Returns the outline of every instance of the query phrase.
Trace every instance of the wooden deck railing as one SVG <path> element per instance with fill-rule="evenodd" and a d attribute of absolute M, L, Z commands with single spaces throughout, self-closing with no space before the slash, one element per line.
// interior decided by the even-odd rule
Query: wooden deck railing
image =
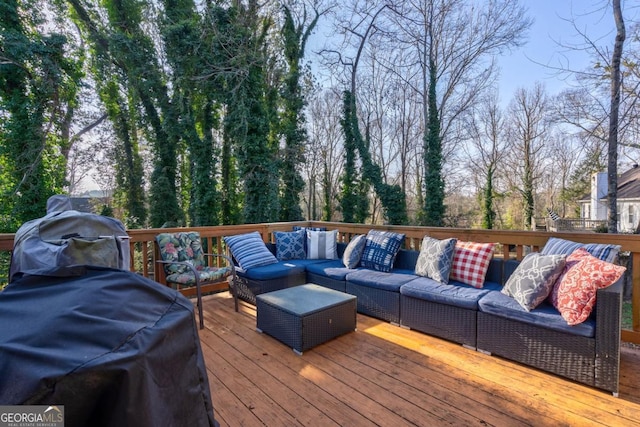
<path fill-rule="evenodd" d="M 580 218 L 563 218 L 555 220 L 547 219 L 547 231 L 560 232 L 567 231 L 571 232 L 576 231 L 593 231 L 600 228 L 606 228 L 607 224 L 607 221 L 601 220 L 595 220 Z"/>
<path fill-rule="evenodd" d="M 536 231 L 518 231 L 466 229 L 408 226 L 374 226 L 366 224 L 353 224 L 330 222 L 303 221 L 297 222 L 253 224 L 227 226 L 195 227 L 189 229 L 199 232 L 204 241 L 206 252 L 226 253 L 222 237 L 252 231 L 259 231 L 266 242 L 274 242 L 273 232 L 278 231 L 289 231 L 294 225 L 320 227 L 339 230 L 339 240 L 346 242 L 355 234 L 365 234 L 372 228 L 400 232 L 406 234 L 405 249 L 419 249 L 422 238 L 426 235 L 439 239 L 453 237 L 466 241 L 497 242 L 496 256 L 508 258 L 522 259 L 528 251 L 537 251 L 544 246 L 549 237 L 558 237 L 584 243 L 607 243 L 620 245 L 622 252 L 629 252 L 632 286 L 632 328 L 622 330 L 622 340 L 640 344 L 640 236 L 627 234 L 614 234 L 582 232 L 556 233 Z M 168 228 L 166 229 L 141 229 L 129 230 L 131 250 L 131 270 L 146 277 L 154 278 L 154 238 L 158 233 L 185 230 L 181 228 Z M 13 234 L 0 234 L 0 252 L 10 252 L 13 247 Z M 3 265 L 0 270 L 4 272 L 8 271 L 8 265 Z"/>

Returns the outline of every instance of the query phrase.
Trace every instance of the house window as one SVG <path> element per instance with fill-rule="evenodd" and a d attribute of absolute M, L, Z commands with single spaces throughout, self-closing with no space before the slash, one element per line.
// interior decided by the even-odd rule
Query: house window
<path fill-rule="evenodd" d="M 635 210 L 633 205 L 629 205 L 628 208 L 628 221 L 631 226 L 632 226 L 635 224 L 635 220 L 634 213 Z"/>

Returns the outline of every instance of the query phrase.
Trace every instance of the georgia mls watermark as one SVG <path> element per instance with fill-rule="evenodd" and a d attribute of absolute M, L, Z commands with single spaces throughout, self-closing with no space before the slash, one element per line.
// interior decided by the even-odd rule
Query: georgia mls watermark
<path fill-rule="evenodd" d="M 64 405 L 53 405 L 49 406 L 45 405 L 12 405 L 10 406 L 0 406 L 0 427 L 64 427 Z"/>

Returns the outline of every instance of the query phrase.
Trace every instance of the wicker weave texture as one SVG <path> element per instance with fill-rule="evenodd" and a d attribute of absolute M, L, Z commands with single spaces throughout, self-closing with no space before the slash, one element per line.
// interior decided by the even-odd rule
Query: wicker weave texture
<path fill-rule="evenodd" d="M 595 342 L 593 338 L 579 336 L 560 332 L 522 322 L 512 320 L 485 313 L 478 312 L 478 334 L 477 347 L 482 350 L 572 379 L 595 387 Z"/>
<path fill-rule="evenodd" d="M 338 280 L 307 271 L 307 282 L 316 284 L 341 292 L 346 292 L 346 280 Z"/>
<path fill-rule="evenodd" d="M 357 312 L 394 323 L 400 324 L 400 293 L 363 286 L 347 282 L 346 285 L 346 292 L 357 297 Z"/>
<path fill-rule="evenodd" d="M 596 342 L 595 355 L 596 373 L 595 386 L 607 390 L 617 393 L 619 386 L 620 360 L 621 327 L 622 307 L 623 279 L 620 279 L 617 283 L 608 288 L 598 290 L 596 298 Z"/>
<path fill-rule="evenodd" d="M 355 330 L 356 326 L 356 298 L 346 298 L 343 302 L 312 313 L 308 315 L 300 315 L 286 311 L 276 305 L 266 302 L 258 296 L 257 301 L 257 329 L 275 338 L 300 353 L 339 336 Z"/>
<path fill-rule="evenodd" d="M 617 283 L 605 289 L 598 290 L 596 300 L 596 328 L 595 337 L 584 337 L 552 330 L 540 326 L 512 320 L 497 316 L 479 312 L 477 326 L 477 348 L 522 363 L 592 386 L 618 394 L 619 384 L 620 344 L 620 322 L 622 302 L 622 280 Z"/>
<path fill-rule="evenodd" d="M 477 311 L 433 302 L 407 296 L 401 294 L 400 298 L 401 314 L 402 312 L 401 325 L 474 348 L 476 347 L 476 333 Z"/>

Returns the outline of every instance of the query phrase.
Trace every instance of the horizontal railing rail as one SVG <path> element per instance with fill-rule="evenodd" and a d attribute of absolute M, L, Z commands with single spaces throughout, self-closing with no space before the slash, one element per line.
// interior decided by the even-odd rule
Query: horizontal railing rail
<path fill-rule="evenodd" d="M 551 236 L 583 243 L 600 243 L 620 245 L 623 253 L 628 255 L 627 267 L 631 270 L 630 276 L 632 285 L 631 295 L 632 321 L 631 329 L 624 329 L 621 334 L 624 341 L 640 343 L 640 236 L 629 234 L 615 234 L 584 232 L 557 232 L 493 230 L 407 226 L 356 224 L 333 222 L 302 221 L 290 222 L 201 227 L 192 227 L 187 230 L 200 232 L 206 253 L 228 253 L 223 241 L 223 236 L 258 231 L 266 242 L 274 242 L 274 231 L 289 231 L 294 226 L 324 227 L 338 230 L 339 241 L 347 242 L 356 234 L 366 234 L 371 228 L 405 233 L 405 248 L 418 250 L 425 235 L 440 239 L 454 237 L 460 240 L 486 243 L 491 242 L 497 243 L 496 256 L 521 260 L 530 251 L 539 251 Z M 165 232 L 185 231 L 185 228 L 164 228 L 160 229 L 135 229 L 129 230 L 131 253 L 130 270 L 149 278 L 153 279 L 155 262 L 154 241 L 156 235 Z M 9 254 L 13 248 L 14 234 L 0 234 L 0 254 Z M 8 271 L 8 256 L 5 256 L 2 268 L 3 273 Z"/>
<path fill-rule="evenodd" d="M 547 219 L 547 226 L 549 231 L 559 232 L 566 231 L 592 231 L 604 228 L 606 229 L 607 225 L 607 221 L 603 220 L 594 220 L 582 218 L 563 218 L 554 220 Z"/>

